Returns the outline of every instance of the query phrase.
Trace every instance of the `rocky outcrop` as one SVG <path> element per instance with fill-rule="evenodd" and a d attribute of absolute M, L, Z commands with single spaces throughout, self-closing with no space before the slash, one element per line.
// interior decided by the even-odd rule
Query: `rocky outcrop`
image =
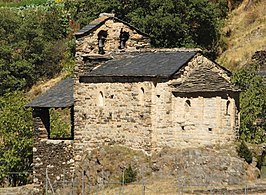
<path fill-rule="evenodd" d="M 256 61 L 259 65 L 266 66 L 266 50 L 262 51 L 264 50 L 260 51 L 256 51 L 254 55 L 253 54 L 252 59 Z"/>
<path fill-rule="evenodd" d="M 199 184 L 210 185 L 223 186 L 240 185 L 249 181 L 254 181 L 253 177 L 258 171 L 255 166 L 247 164 L 244 160 L 238 157 L 235 146 L 232 145 L 225 148 L 202 148 L 186 149 L 182 150 L 170 148 L 165 148 L 159 152 L 155 153 L 150 156 L 146 156 L 141 152 L 118 146 L 107 146 L 92 151 L 89 155 L 85 155 L 76 171 L 76 175 L 80 177 L 84 171 L 85 172 L 86 182 L 90 181 L 91 185 L 95 185 L 100 182 L 103 177 L 106 182 L 114 181 L 118 182 L 122 175 L 122 171 L 130 165 L 137 171 L 137 177 L 140 179 L 143 173 L 145 175 L 145 179 L 149 181 L 149 177 L 155 177 L 165 178 L 169 176 L 172 176 L 181 180 L 185 183 L 191 185 Z"/>

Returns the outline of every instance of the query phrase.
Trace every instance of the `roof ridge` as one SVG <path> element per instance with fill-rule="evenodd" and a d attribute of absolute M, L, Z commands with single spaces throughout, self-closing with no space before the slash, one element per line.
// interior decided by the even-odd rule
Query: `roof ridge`
<path fill-rule="evenodd" d="M 139 54 L 146 53 L 169 52 L 197 52 L 201 53 L 203 51 L 199 48 L 144 48 L 146 49 L 133 50 L 129 50 L 125 52 L 119 52 L 115 51 L 111 53 L 116 54 L 120 54 L 124 55 L 125 53 L 130 54 L 135 53 Z"/>
<path fill-rule="evenodd" d="M 116 20 L 127 25 L 132 28 L 136 30 L 138 33 L 148 37 L 151 35 L 149 35 L 132 25 L 128 23 L 127 22 L 120 19 L 111 14 L 107 14 L 109 13 L 101 15 L 97 18 L 96 18 L 82 28 L 73 34 L 76 36 L 80 36 L 84 35 L 97 28 L 105 22 L 110 19 Z"/>

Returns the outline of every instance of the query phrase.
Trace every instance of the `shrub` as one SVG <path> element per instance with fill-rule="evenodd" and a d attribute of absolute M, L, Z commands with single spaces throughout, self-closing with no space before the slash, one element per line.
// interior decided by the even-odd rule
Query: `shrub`
<path fill-rule="evenodd" d="M 240 129 L 240 135 L 241 139 L 245 141 L 250 143 L 254 143 L 258 144 L 266 142 L 266 138 L 265 133 L 266 124 L 264 120 L 266 115 L 266 83 L 265 78 L 258 75 L 259 68 L 258 64 L 251 64 L 247 67 L 237 72 L 233 75 L 232 80 L 235 85 L 239 86 L 242 91 L 240 95 L 241 120 Z"/>
<path fill-rule="evenodd" d="M 258 161 L 256 167 L 259 169 L 261 169 L 263 165 L 264 167 L 266 164 L 266 148 L 265 148 L 261 155 L 257 156 Z"/>
<path fill-rule="evenodd" d="M 32 182 L 29 176 L 31 174 L 32 164 L 32 133 L 33 131 L 31 111 L 30 109 L 25 109 L 25 105 L 28 100 L 21 92 L 15 92 L 11 93 L 8 93 L 0 97 L 0 162 L 0 186 L 4 184 L 3 181 L 5 181 L 8 176 L 8 173 L 12 172 L 16 172 L 20 174 L 9 174 L 9 184 L 13 186 L 24 185 Z"/>
<path fill-rule="evenodd" d="M 240 157 L 245 159 L 246 162 L 250 164 L 252 161 L 252 157 L 253 157 L 252 153 L 249 149 L 245 142 L 243 141 L 242 141 L 239 147 L 238 152 L 238 153 Z"/>
<path fill-rule="evenodd" d="M 124 170 L 124 183 L 126 184 L 136 181 L 137 173 L 137 172 L 132 169 L 131 165 L 129 165 L 129 167 Z"/>

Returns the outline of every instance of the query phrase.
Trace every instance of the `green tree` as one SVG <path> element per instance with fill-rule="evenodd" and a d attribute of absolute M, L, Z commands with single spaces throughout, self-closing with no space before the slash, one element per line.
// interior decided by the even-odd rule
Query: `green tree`
<path fill-rule="evenodd" d="M 63 66 L 61 61 L 72 60 L 69 58 L 65 59 L 69 40 L 67 36 L 70 31 L 68 23 L 67 15 L 62 5 L 58 4 L 52 4 L 46 7 L 38 7 L 23 9 L 22 10 L 6 8 L 1 8 L 0 21 L 0 79 L 0 95 L 1 95 L 8 91 L 19 90 L 29 88 L 39 80 L 52 78 L 62 70 Z"/>
<path fill-rule="evenodd" d="M 266 123 L 265 119 L 266 113 L 266 84 L 265 79 L 257 74 L 258 70 L 258 66 L 254 64 L 246 68 L 241 70 L 233 75 L 233 82 L 239 86 L 243 90 L 240 96 L 241 118 L 240 133 L 241 139 L 249 142 L 256 143 L 262 143 L 266 141 Z"/>
<path fill-rule="evenodd" d="M 136 181 L 137 177 L 137 172 L 132 169 L 131 165 L 129 165 L 124 171 L 123 175 L 121 179 L 121 182 L 125 182 L 123 183 L 128 184 Z"/>
<path fill-rule="evenodd" d="M 220 21 L 226 16 L 226 12 L 222 5 L 225 5 L 225 1 L 211 2 L 207 0 L 167 0 L 163 1 L 159 0 L 113 0 L 109 1 L 105 0 L 84 0 L 74 1 L 68 0 L 65 4 L 66 9 L 70 14 L 73 20 L 78 21 L 83 26 L 89 23 L 92 19 L 97 17 L 102 12 L 116 13 L 115 16 L 135 26 L 141 30 L 151 35 L 151 42 L 154 47 L 200 47 L 211 53 L 214 58 L 216 54 L 216 47 L 219 37 L 219 29 Z"/>
<path fill-rule="evenodd" d="M 30 109 L 25 109 L 26 98 L 22 94 L 21 92 L 15 92 L 13 93 L 8 93 L 0 97 L 0 157 L 0 181 L 4 179 L 7 175 L 11 176 L 12 180 L 12 186 L 20 185 L 28 183 L 28 177 L 30 173 L 32 161 L 32 118 Z M 18 172 L 15 174 L 8 174 L 11 172 Z"/>
<path fill-rule="evenodd" d="M 70 113 L 70 109 L 66 108 L 64 109 L 51 109 L 49 110 L 50 114 L 50 130 L 51 132 L 50 137 L 53 138 L 70 138 L 71 136 L 71 124 Z"/>
<path fill-rule="evenodd" d="M 239 146 L 238 151 L 238 153 L 240 157 L 245 159 L 246 162 L 250 164 L 251 162 L 252 164 L 252 160 L 253 156 L 252 153 L 249 149 L 245 142 L 243 141 L 242 141 Z"/>
<path fill-rule="evenodd" d="M 22 53 L 25 45 L 22 41 L 18 41 L 15 33 L 17 30 L 21 22 L 21 18 L 16 15 L 13 11 L 7 9 L 3 9 L 3 12 L 1 9 L 0 22 L 0 38 L 1 42 L 0 49 L 0 95 L 4 93 L 7 90 L 11 90 L 20 89 L 28 85 L 28 81 L 32 79 L 32 73 L 34 69 L 33 65 L 29 61 L 22 57 L 21 53 Z"/>

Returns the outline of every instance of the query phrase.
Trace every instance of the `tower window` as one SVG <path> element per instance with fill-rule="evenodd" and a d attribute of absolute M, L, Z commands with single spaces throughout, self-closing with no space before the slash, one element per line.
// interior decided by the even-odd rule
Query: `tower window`
<path fill-rule="evenodd" d="M 101 30 L 98 34 L 98 44 L 99 52 L 97 53 L 101 54 L 105 54 L 104 47 L 104 43 L 106 39 L 108 34 L 107 35 L 107 31 Z"/>
<path fill-rule="evenodd" d="M 126 42 L 129 38 L 129 32 L 123 31 L 123 27 L 120 32 L 120 36 L 119 39 L 120 37 L 120 42 L 119 49 L 124 49 L 126 44 Z"/>

